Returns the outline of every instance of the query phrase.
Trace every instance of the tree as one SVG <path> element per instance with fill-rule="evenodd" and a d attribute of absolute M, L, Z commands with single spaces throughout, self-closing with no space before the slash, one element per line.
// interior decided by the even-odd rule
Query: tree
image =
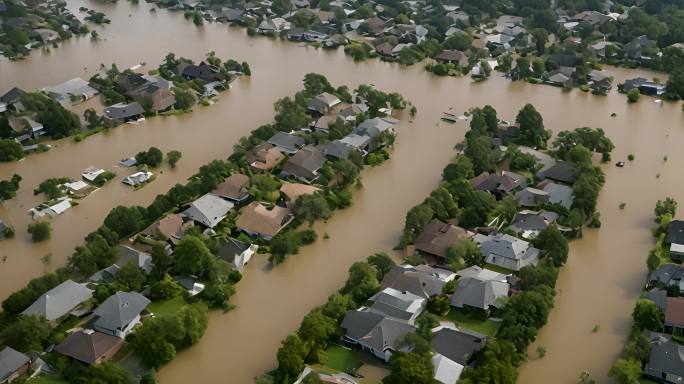
<path fill-rule="evenodd" d="M 114 281 L 118 290 L 128 292 L 133 291 L 137 292 L 141 291 L 146 281 L 146 277 L 141 268 L 136 264 L 129 262 L 120 268 L 116 274 Z"/>
<path fill-rule="evenodd" d="M 279 131 L 284 131 L 288 132 L 294 129 L 307 126 L 309 122 L 309 117 L 305 107 L 288 97 L 286 97 L 277 101 L 274 106 L 275 106 L 276 115 L 275 116 L 276 126 Z"/>
<path fill-rule="evenodd" d="M 243 74 L 246 76 L 251 76 L 252 74 L 251 69 L 248 63 L 246 62 L 242 62 L 241 65 Z"/>
<path fill-rule="evenodd" d="M 181 110 L 187 110 L 191 108 L 195 105 L 196 99 L 191 89 L 187 89 L 176 87 L 174 89 L 175 102 L 174 107 Z"/>
<path fill-rule="evenodd" d="M 345 188 L 350 185 L 356 182 L 359 176 L 360 168 L 350 160 L 346 159 L 342 159 L 330 163 L 330 165 L 335 174 L 336 188 L 341 189 Z"/>
<path fill-rule="evenodd" d="M 298 376 L 304 367 L 304 358 L 308 353 L 306 346 L 296 333 L 288 336 L 283 341 L 277 353 L 278 368 L 277 373 L 278 382 L 285 383 L 293 382 Z"/>
<path fill-rule="evenodd" d="M 635 327 L 640 330 L 644 330 L 645 329 L 657 332 L 662 332 L 664 315 L 663 314 L 656 304 L 649 300 L 643 299 L 639 299 L 636 303 L 632 315 Z"/>
<path fill-rule="evenodd" d="M 472 43 L 472 38 L 468 34 L 464 33 L 455 33 L 443 41 L 442 45 L 444 49 L 464 51 L 468 49 Z"/>
<path fill-rule="evenodd" d="M 292 4 L 289 0 L 274 0 L 272 6 L 272 10 L 276 15 L 281 16 L 289 12 L 293 9 Z"/>
<path fill-rule="evenodd" d="M 481 352 L 478 362 L 474 368 L 469 367 L 464 370 L 460 378 L 459 383 L 464 384 L 515 384 L 517 381 L 517 367 L 520 363 L 522 359 L 520 354 L 516 351 L 513 344 L 504 340 L 489 340 L 487 345 Z"/>
<path fill-rule="evenodd" d="M 155 243 L 152 248 L 150 254 L 152 259 L 153 267 L 152 271 L 153 275 L 159 278 L 163 278 L 173 263 L 173 259 L 166 250 L 163 245 L 159 243 Z"/>
<path fill-rule="evenodd" d="M 473 164 L 470 159 L 466 156 L 458 156 L 455 161 L 447 165 L 444 169 L 442 173 L 442 177 L 444 181 L 452 181 L 458 179 L 470 179 L 474 177 L 474 173 Z"/>
<path fill-rule="evenodd" d="M 190 235 L 185 235 L 179 242 L 174 252 L 174 256 L 175 262 L 174 271 L 179 274 L 184 275 L 201 275 L 207 270 L 214 256 L 204 242 L 198 237 Z"/>
<path fill-rule="evenodd" d="M 421 204 L 412 208 L 407 214 L 405 220 L 404 235 L 408 237 L 408 243 L 412 242 L 413 240 L 434 217 L 434 212 L 430 206 L 425 204 Z"/>
<path fill-rule="evenodd" d="M 673 96 L 673 97 L 681 99 L 684 98 L 684 67 L 679 67 L 671 72 L 667 82 L 667 93 Z"/>
<path fill-rule="evenodd" d="M 544 129 L 544 126 L 542 116 L 537 111 L 534 106 L 530 104 L 526 104 L 519 112 L 516 118 L 516 121 L 519 126 L 519 135 L 517 139 L 520 144 L 541 148 L 546 148 L 547 141 L 550 137 L 550 133 Z"/>
<path fill-rule="evenodd" d="M 296 232 L 288 231 L 277 236 L 272 240 L 271 247 L 271 257 L 270 261 L 277 263 L 283 262 L 287 255 L 297 254 L 298 253 L 301 242 L 300 238 Z"/>
<path fill-rule="evenodd" d="M 144 164 L 154 168 L 158 166 L 162 163 L 163 159 L 163 154 L 159 148 L 152 146 L 154 147 L 150 147 L 148 151 L 143 151 L 136 154 L 135 158 L 138 164 Z"/>
<path fill-rule="evenodd" d="M 474 137 L 468 137 L 466 140 L 466 146 L 463 154 L 468 157 L 472 162 L 475 174 L 479 174 L 486 171 L 491 172 L 495 171 L 496 165 L 495 160 L 493 156 L 491 148 L 492 144 L 492 139 L 487 136 L 478 136 Z"/>
<path fill-rule="evenodd" d="M 145 223 L 144 220 L 144 209 L 140 207 L 130 207 L 118 206 L 111 210 L 105 219 L 104 224 L 115 232 L 120 239 L 137 232 L 144 228 Z"/>
<path fill-rule="evenodd" d="M 407 334 L 405 342 L 412 345 L 411 352 L 402 352 L 398 351 L 393 353 L 390 360 L 391 373 L 382 382 L 386 384 L 431 384 L 435 382 L 434 375 L 434 368 L 432 361 L 429 342 L 417 334 Z"/>
<path fill-rule="evenodd" d="M 384 277 L 396 264 L 393 259 L 383 252 L 379 252 L 372 255 L 367 258 L 368 263 L 376 269 L 377 273 L 377 278 L 380 282 Z"/>
<path fill-rule="evenodd" d="M 46 221 L 41 221 L 39 222 L 29 223 L 27 230 L 31 235 L 33 242 L 41 242 L 49 239 L 51 231 L 50 223 Z"/>
<path fill-rule="evenodd" d="M 296 217 L 306 220 L 311 226 L 315 220 L 320 219 L 326 220 L 332 216 L 330 208 L 326 199 L 318 193 L 313 194 L 307 194 L 299 196 L 295 201 L 293 210 Z"/>
<path fill-rule="evenodd" d="M 182 158 L 182 154 L 181 152 L 176 150 L 171 150 L 173 151 L 169 151 L 166 155 L 166 159 L 168 163 L 171 168 L 175 168 L 177 162 Z"/>
<path fill-rule="evenodd" d="M 51 333 L 51 329 L 46 319 L 36 315 L 25 316 L 21 314 L 16 321 L 10 323 L 0 334 L 0 338 L 3 343 L 21 352 L 26 353 L 32 351 L 42 351 L 45 344 Z"/>
<path fill-rule="evenodd" d="M 75 380 L 75 384 L 133 384 L 134 380 L 131 374 L 126 370 L 117 364 L 105 361 L 99 364 L 91 365 L 81 371 Z"/>
<path fill-rule="evenodd" d="M 46 132 L 54 138 L 60 138 L 68 136 L 81 128 L 81 122 L 79 117 L 74 113 L 64 108 L 60 103 L 41 93 L 36 92 L 24 95 L 21 99 L 22 104 L 27 110 L 36 112 L 35 119 L 43 125 Z"/>
<path fill-rule="evenodd" d="M 0 140 L 0 162 L 9 162 L 18 160 L 24 158 L 24 152 L 22 146 L 18 143 L 11 139 Z"/>
<path fill-rule="evenodd" d="M 534 246 L 544 251 L 546 256 L 550 259 L 555 267 L 561 267 L 567 260 L 569 250 L 568 241 L 555 225 L 551 225 L 544 229 L 543 229 L 533 241 Z"/>
<path fill-rule="evenodd" d="M 618 359 L 617 361 L 609 371 L 608 376 L 613 377 L 618 383 L 623 384 L 638 384 L 642 373 L 642 363 L 636 360 L 632 360 Z"/>
<path fill-rule="evenodd" d="M 583 147 L 589 151 L 588 159 L 581 161 L 590 165 L 591 159 L 591 152 L 601 153 L 604 161 L 609 161 L 611 152 L 614 148 L 614 144 L 605 134 L 604 130 L 600 128 L 594 129 L 587 127 L 581 127 L 571 131 L 564 131 L 560 132 L 554 141 L 553 146 L 559 157 L 570 161 L 571 154 L 575 151 L 584 152 L 579 146 Z"/>
<path fill-rule="evenodd" d="M 536 158 L 530 154 L 521 152 L 517 147 L 513 146 L 509 146 L 506 152 L 505 156 L 509 162 L 509 168 L 513 171 L 529 171 L 533 173 L 537 168 L 538 163 Z"/>
<path fill-rule="evenodd" d="M 303 342 L 322 348 L 327 341 L 335 334 L 337 326 L 336 321 L 324 315 L 320 309 L 316 309 L 305 316 L 298 330 L 298 334 Z"/>
<path fill-rule="evenodd" d="M 671 217 L 675 217 L 676 213 L 677 206 L 677 202 L 674 198 L 668 197 L 663 201 L 658 200 L 656 204 L 655 211 L 655 221 L 659 223 L 662 221 L 662 217 L 666 214 L 670 214 Z"/>
<path fill-rule="evenodd" d="M 19 188 L 22 178 L 19 174 L 14 174 L 10 180 L 0 180 L 0 202 L 14 198 Z"/>
<path fill-rule="evenodd" d="M 629 91 L 628 91 L 627 95 L 628 101 L 629 103 L 633 103 L 637 102 L 640 98 L 640 92 L 638 88 L 634 88 Z"/>
<path fill-rule="evenodd" d="M 150 291 L 152 296 L 164 300 L 172 298 L 178 296 L 183 293 L 184 289 L 171 278 L 172 277 L 165 273 L 162 279 L 152 284 Z"/>
<path fill-rule="evenodd" d="M 467 266 L 482 265 L 483 261 L 478 245 L 475 242 L 468 238 L 464 238 L 458 240 L 455 244 L 449 247 L 446 252 L 446 257 L 449 262 L 459 261 Z"/>
<path fill-rule="evenodd" d="M 140 384 L 159 384 L 156 375 L 156 371 L 154 370 L 150 370 L 150 371 L 141 377 L 141 379 Z"/>
<path fill-rule="evenodd" d="M 359 303 L 363 302 L 378 291 L 380 287 L 376 272 L 371 265 L 366 262 L 356 262 L 349 268 L 349 276 L 344 287 L 340 290 L 344 294 L 350 294 L 353 298 L 355 302 Z"/>

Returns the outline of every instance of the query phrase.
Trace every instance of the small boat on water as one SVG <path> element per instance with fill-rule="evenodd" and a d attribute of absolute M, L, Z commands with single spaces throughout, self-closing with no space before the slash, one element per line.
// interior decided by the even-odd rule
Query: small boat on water
<path fill-rule="evenodd" d="M 624 167 L 625 163 L 624 161 L 618 161 L 616 164 L 617 167 Z"/>

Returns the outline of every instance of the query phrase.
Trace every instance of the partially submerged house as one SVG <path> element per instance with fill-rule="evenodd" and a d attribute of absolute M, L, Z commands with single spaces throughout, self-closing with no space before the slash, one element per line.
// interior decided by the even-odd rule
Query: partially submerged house
<path fill-rule="evenodd" d="M 324 92 L 311 99 L 307 105 L 307 109 L 312 112 L 319 113 L 317 114 L 323 115 L 327 114 L 333 107 L 341 103 L 341 100 L 336 96 L 327 92 Z"/>
<path fill-rule="evenodd" d="M 154 176 L 153 172 L 145 171 L 139 171 L 128 176 L 122 180 L 123 183 L 134 187 L 141 185 L 151 180 Z"/>
<path fill-rule="evenodd" d="M 258 236 L 263 238 L 269 240 L 276 236 L 283 228 L 293 220 L 294 216 L 290 209 L 277 206 L 269 208 L 258 202 L 252 202 L 241 211 L 240 215 L 236 221 L 236 227 L 251 236 Z"/>
<path fill-rule="evenodd" d="M 462 228 L 449 223 L 444 223 L 437 219 L 433 219 L 429 224 L 425 226 L 423 230 L 415 241 L 416 250 L 444 259 L 446 259 L 446 255 L 447 249 L 455 244 L 462 239 L 472 237 L 471 233 Z"/>
<path fill-rule="evenodd" d="M 258 249 L 258 245 L 243 242 L 231 237 L 229 237 L 220 239 L 219 248 L 219 257 L 230 264 L 234 268 L 242 271 L 243 269 L 251 259 Z"/>
<path fill-rule="evenodd" d="M 134 102 L 129 104 L 123 103 L 115 104 L 105 109 L 105 115 L 109 118 L 116 121 L 121 122 L 137 121 L 143 117 L 145 112 L 143 107 L 139 102 Z"/>
<path fill-rule="evenodd" d="M 67 315 L 83 303 L 87 301 L 92 297 L 93 291 L 82 284 L 77 283 L 71 280 L 67 280 L 51 289 L 42 295 L 20 314 L 25 315 L 36 315 L 41 316 L 50 322 L 56 321 L 62 317 Z"/>
<path fill-rule="evenodd" d="M 234 206 L 234 204 L 219 197 L 209 192 L 191 203 L 189 207 L 182 214 L 186 217 L 209 228 L 213 228 L 225 218 L 229 212 Z"/>
<path fill-rule="evenodd" d="M 510 270 L 517 271 L 523 267 L 529 265 L 536 265 L 539 259 L 540 254 L 540 250 L 531 246 L 528 242 L 506 234 L 495 234 L 497 235 L 479 236 L 474 237 L 475 242 L 479 244 L 481 253 L 487 263 L 493 264 Z"/>
<path fill-rule="evenodd" d="M 92 365 L 111 360 L 122 347 L 126 344 L 122 338 L 87 329 L 75 332 L 71 334 L 63 341 L 55 347 L 55 351 L 63 355 L 88 365 Z"/>
<path fill-rule="evenodd" d="M 124 339 L 132 330 L 136 325 L 140 324 L 140 315 L 150 303 L 150 300 L 136 292 L 118 292 L 108 298 L 93 312 L 94 318 L 93 329 L 99 332 Z"/>

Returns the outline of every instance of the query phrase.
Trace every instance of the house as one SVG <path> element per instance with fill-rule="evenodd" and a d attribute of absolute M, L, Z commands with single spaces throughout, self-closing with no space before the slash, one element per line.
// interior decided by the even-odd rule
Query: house
<path fill-rule="evenodd" d="M 102 282 L 109 283 L 113 281 L 120 268 L 118 264 L 113 264 L 101 270 L 96 272 L 88 278 L 88 282 L 98 283 Z"/>
<path fill-rule="evenodd" d="M 540 250 L 531 246 L 528 242 L 506 234 L 495 234 L 497 235 L 480 236 L 475 236 L 474 240 L 480 245 L 480 251 L 486 262 L 492 264 L 511 270 L 518 271 L 523 267 L 529 265 L 536 265 L 540 255 Z"/>
<path fill-rule="evenodd" d="M 398 349 L 397 345 L 405 334 L 416 332 L 416 327 L 404 321 L 399 320 L 366 310 L 353 310 L 347 312 L 341 324 L 341 328 L 345 330 L 345 334 L 343 339 L 353 344 L 357 344 L 364 350 L 366 350 L 386 362 L 390 360 L 392 353 Z"/>
<path fill-rule="evenodd" d="M 123 103 L 115 104 L 105 109 L 105 115 L 110 119 L 122 122 L 136 121 L 142 118 L 145 112 L 143 106 L 138 102 L 134 102 L 129 104 Z"/>
<path fill-rule="evenodd" d="M 669 253 L 670 259 L 671 259 L 676 262 L 680 263 L 684 262 L 684 244 L 672 243 L 671 245 L 670 243 Z"/>
<path fill-rule="evenodd" d="M 18 87 L 14 87 L 7 91 L 4 95 L 0 96 L 0 103 L 4 103 L 5 105 L 10 106 L 20 101 L 23 96 L 28 93 Z"/>
<path fill-rule="evenodd" d="M 153 223 L 141 232 L 141 235 L 146 236 L 146 237 L 163 241 L 171 241 L 178 240 L 181 236 L 183 231 L 187 225 L 184 225 L 183 219 L 183 215 L 179 214 L 170 214 Z"/>
<path fill-rule="evenodd" d="M 284 164 L 281 174 L 284 177 L 292 177 L 307 183 L 311 183 L 317 179 L 320 175 L 318 171 L 322 168 L 326 161 L 325 155 L 319 148 L 312 146 L 308 146 L 301 149 Z"/>
<path fill-rule="evenodd" d="M 625 57 L 636 60 L 641 60 L 648 61 L 652 59 L 650 54 L 657 50 L 656 42 L 651 40 L 645 35 L 640 36 L 636 37 L 629 42 L 623 46 L 623 50 Z"/>
<path fill-rule="evenodd" d="M 213 228 L 225 218 L 230 210 L 234 208 L 234 204 L 219 197 L 209 192 L 191 203 L 189 208 L 186 209 L 182 214 L 186 217 L 209 228 Z"/>
<path fill-rule="evenodd" d="M 28 356 L 10 347 L 5 347 L 0 353 L 0 384 L 8 383 L 21 376 L 27 373 L 30 365 L 30 360 Z"/>
<path fill-rule="evenodd" d="M 245 158 L 246 161 L 249 165 L 251 171 L 256 173 L 267 172 L 274 168 L 284 157 L 277 147 L 268 143 L 262 143 L 247 151 Z"/>
<path fill-rule="evenodd" d="M 524 207 L 534 207 L 543 204 L 548 203 L 550 195 L 549 193 L 543 190 L 531 187 L 528 187 L 516 193 L 516 200 L 518 201 L 518 205 Z"/>
<path fill-rule="evenodd" d="M 455 362 L 438 353 L 434 353 L 431 359 L 434 371 L 434 378 L 436 383 L 447 384 L 455 384 L 457 383 L 464 368 L 462 365 Z"/>
<path fill-rule="evenodd" d="M 537 185 L 537 188 L 543 191 L 548 194 L 547 204 L 558 204 L 570 210 L 573 202 L 573 192 L 571 187 L 569 186 L 552 182 L 549 180 L 545 180 Z"/>
<path fill-rule="evenodd" d="M 309 366 L 305 366 L 301 373 L 297 378 L 292 384 L 301 384 L 305 383 L 305 378 L 307 383 L 311 382 L 306 377 L 312 376 L 316 377 L 321 381 L 313 381 L 328 384 L 359 384 L 353 377 L 348 374 L 339 372 L 334 373 L 330 372 L 326 373 L 318 372 L 314 370 Z"/>
<path fill-rule="evenodd" d="M 65 198 L 53 205 L 52 205 L 47 208 L 42 212 L 38 214 L 38 218 L 42 217 L 45 213 L 46 214 L 51 217 L 55 217 L 67 211 L 72 206 L 70 200 L 67 198 Z M 33 218 L 36 218 L 35 214 Z"/>
<path fill-rule="evenodd" d="M 313 125 L 314 130 L 319 131 L 325 133 L 329 133 L 330 125 L 338 122 L 338 120 L 343 122 L 344 120 L 341 116 L 328 114 L 329 115 L 324 115 L 317 119 Z"/>
<path fill-rule="evenodd" d="M 252 202 L 244 208 L 236 221 L 236 227 L 251 236 L 259 236 L 267 240 L 269 240 L 276 236 L 280 231 L 283 228 L 293 220 L 294 216 L 290 209 L 278 206 L 274 206 L 270 209 L 258 202 Z"/>
<path fill-rule="evenodd" d="M 63 341 L 55 347 L 55 351 L 63 355 L 88 365 L 94 365 L 102 362 L 111 360 L 116 354 L 126 343 L 121 338 L 88 329 L 75 332 L 71 334 Z"/>
<path fill-rule="evenodd" d="M 235 268 L 242 271 L 244 267 L 251 259 L 258 249 L 258 245 L 245 243 L 231 237 L 220 239 L 219 252 L 219 257 L 230 264 Z"/>
<path fill-rule="evenodd" d="M 340 140 L 335 140 L 325 145 L 323 152 L 325 156 L 330 158 L 337 159 L 348 159 L 350 154 L 354 152 L 360 153 L 355 147 Z"/>
<path fill-rule="evenodd" d="M 664 327 L 665 332 L 671 334 L 676 334 L 680 335 L 684 329 L 684 297 L 667 297 L 665 314 Z"/>
<path fill-rule="evenodd" d="M 543 75 L 544 80 L 549 84 L 562 87 L 572 87 L 572 75 L 574 72 L 574 68 L 568 69 L 568 67 L 562 67 L 559 69 L 553 70 L 548 72 Z"/>
<path fill-rule="evenodd" d="M 92 296 L 93 291 L 82 284 L 78 284 L 71 280 L 66 280 L 42 295 L 20 314 L 25 315 L 36 315 L 41 316 L 50 322 L 57 320 L 68 314 L 81 304 L 90 299 Z"/>
<path fill-rule="evenodd" d="M 140 313 L 150 304 L 150 300 L 136 292 L 118 292 L 108 298 L 93 312 L 95 321 L 92 325 L 94 330 L 124 339 L 140 321 Z"/>
<path fill-rule="evenodd" d="M 626 93 L 633 89 L 638 89 L 641 94 L 651 96 L 659 96 L 663 95 L 666 91 L 666 85 L 653 82 L 647 80 L 647 79 L 639 77 L 640 78 L 629 79 L 620 85 L 620 90 L 625 93 Z"/>
<path fill-rule="evenodd" d="M 476 354 L 485 347 L 487 340 L 485 335 L 472 331 L 463 329 L 463 331 L 450 324 L 446 323 L 438 326 L 432 329 L 432 334 L 431 343 L 435 352 L 463 366 L 468 366 L 475 360 Z"/>
<path fill-rule="evenodd" d="M 545 169 L 540 170 L 536 175 L 539 179 L 544 180 L 549 179 L 551 180 L 568 184 L 572 184 L 576 180 L 575 169 L 576 167 L 574 163 L 566 161 L 559 161 L 552 166 Z"/>
<path fill-rule="evenodd" d="M 7 120 L 11 129 L 17 134 L 20 141 L 24 141 L 25 139 L 32 138 L 36 139 L 46 133 L 43 124 L 40 123 L 27 116 L 16 116 L 10 115 Z"/>
<path fill-rule="evenodd" d="M 206 83 L 217 81 L 221 82 L 227 79 L 225 75 L 221 73 L 219 69 L 203 61 L 199 65 L 183 62 L 177 66 L 176 71 L 180 76 L 190 80 L 200 80 Z"/>
<path fill-rule="evenodd" d="M 360 124 L 354 129 L 354 133 L 361 136 L 367 136 L 371 138 L 374 138 L 384 132 L 394 133 L 393 123 L 387 120 L 382 118 L 376 117 L 377 118 L 368 119 L 364 121 Z"/>
<path fill-rule="evenodd" d="M 63 104 L 69 105 L 87 100 L 99 94 L 99 91 L 90 86 L 88 82 L 80 78 L 75 78 L 54 86 L 44 87 L 42 90 L 47 93 L 50 97 Z"/>
<path fill-rule="evenodd" d="M 473 278 L 484 281 L 488 281 L 508 282 L 511 275 L 507 275 L 497 272 L 475 265 L 470 267 L 465 268 L 456 272 L 455 275 L 460 278 Z"/>
<path fill-rule="evenodd" d="M 647 286 L 652 287 L 664 288 L 676 286 L 680 286 L 680 291 L 684 290 L 684 284 L 682 284 L 682 277 L 684 274 L 684 268 L 680 265 L 672 263 L 665 263 L 649 274 Z"/>
<path fill-rule="evenodd" d="M 609 41 L 598 41 L 589 45 L 588 48 L 595 56 L 602 58 L 606 58 L 608 54 L 606 51 L 606 47 L 612 47 L 618 50 L 618 46 L 614 43 Z"/>
<path fill-rule="evenodd" d="M 102 169 L 94 167 L 89 167 L 84 170 L 82 174 L 81 173 L 82 178 L 89 182 L 94 182 L 97 178 L 97 177 L 106 172 L 104 169 Z"/>
<path fill-rule="evenodd" d="M 670 340 L 670 337 L 659 333 L 651 332 L 650 339 L 650 349 L 649 360 L 646 365 L 643 373 L 645 377 L 661 383 L 674 384 L 684 382 L 684 346 Z"/>
<path fill-rule="evenodd" d="M 571 54 L 563 54 L 557 53 L 559 54 L 553 54 L 549 55 L 548 60 L 553 63 L 560 67 L 573 67 L 577 66 L 580 62 L 580 58 L 578 56 Z"/>
<path fill-rule="evenodd" d="M 153 172 L 145 171 L 141 171 L 132 174 L 123 179 L 122 182 L 127 185 L 135 187 L 143 184 L 150 181 L 154 176 Z"/>
<path fill-rule="evenodd" d="M 116 76 L 114 80 L 115 90 L 121 93 L 128 94 L 132 91 L 138 88 L 147 84 L 148 80 L 141 74 L 130 71 L 124 71 Z"/>
<path fill-rule="evenodd" d="M 507 297 L 510 287 L 508 283 L 498 280 L 482 279 L 479 277 L 462 277 L 458 280 L 458 284 L 455 293 L 451 295 L 450 300 L 452 306 L 458 309 L 462 309 L 466 307 L 479 309 L 485 311 L 497 310 L 503 306 L 502 299 Z"/>
<path fill-rule="evenodd" d="M 393 288 L 386 288 L 372 296 L 369 300 L 372 304 L 368 309 L 369 311 L 381 314 L 385 316 L 404 321 L 410 324 L 414 324 L 415 320 L 423 311 L 427 303 L 427 299 L 413 294 L 409 292 L 399 291 Z"/>
<path fill-rule="evenodd" d="M 361 152 L 365 156 L 369 152 L 372 140 L 371 136 L 365 135 L 360 135 L 352 133 L 339 140 L 342 144 L 346 144 L 356 149 Z"/>
<path fill-rule="evenodd" d="M 239 173 L 235 173 L 228 177 L 221 183 L 217 185 L 215 189 L 210 193 L 232 201 L 236 203 L 240 203 L 247 199 L 250 196 L 247 188 L 250 180 L 249 176 Z"/>
<path fill-rule="evenodd" d="M 647 292 L 644 296 L 645 299 L 650 301 L 654 303 L 664 314 L 667 307 L 667 291 L 663 289 L 653 288 Z"/>
<path fill-rule="evenodd" d="M 554 212 L 543 211 L 539 212 L 525 211 L 517 213 L 513 220 L 509 223 L 509 229 L 520 235 L 526 239 L 533 239 L 543 230 L 549 226 L 549 225 L 557 220 L 558 214 Z"/>
<path fill-rule="evenodd" d="M 205 289 L 205 285 L 197 282 L 197 278 L 193 276 L 174 276 L 173 280 L 187 291 L 190 296 L 194 296 L 200 293 Z"/>
<path fill-rule="evenodd" d="M 427 299 L 432 296 L 441 294 L 444 286 L 448 281 L 453 281 L 456 275 L 452 272 L 447 270 L 430 267 L 426 265 L 413 266 L 409 265 L 402 265 L 400 266 L 394 266 L 390 271 L 386 273 L 381 282 L 380 289 L 391 288 L 401 292 L 407 292 L 420 297 Z"/>
<path fill-rule="evenodd" d="M 124 244 L 119 244 L 117 247 L 117 258 L 115 264 L 121 267 L 129 263 L 133 264 L 139 267 L 144 273 L 149 274 L 153 268 L 153 262 L 150 254 L 143 252 Z"/>
<path fill-rule="evenodd" d="M 435 60 L 436 60 L 442 63 L 449 63 L 456 64 L 462 67 L 468 67 L 468 58 L 462 51 L 454 50 L 445 50 L 435 56 Z"/>
<path fill-rule="evenodd" d="M 666 245 L 677 244 L 684 244 L 684 221 L 680 220 L 673 220 L 668 226 L 667 233 L 664 244 Z"/>
<path fill-rule="evenodd" d="M 278 132 L 267 141 L 267 143 L 271 144 L 281 152 L 291 155 L 296 154 L 300 149 L 304 147 L 305 143 L 305 139 L 303 137 L 287 133 L 282 132 Z"/>
<path fill-rule="evenodd" d="M 437 219 L 433 219 L 429 224 L 425 226 L 423 230 L 415 241 L 416 250 L 445 259 L 447 250 L 451 246 L 455 244 L 461 239 L 472 237 L 471 233 L 455 225 L 444 223 Z"/>
<path fill-rule="evenodd" d="M 303 195 L 312 195 L 322 190 L 320 188 L 306 184 L 294 183 L 283 181 L 280 190 L 281 194 L 283 195 L 286 202 L 286 206 L 291 209 L 297 198 Z"/>
<path fill-rule="evenodd" d="M 500 199 L 506 194 L 511 192 L 517 189 L 526 187 L 528 180 L 525 176 L 514 173 L 515 172 L 501 171 L 503 172 L 491 174 L 487 172 L 482 172 L 482 173 L 469 181 L 475 190 L 488 192 Z"/>
<path fill-rule="evenodd" d="M 307 110 L 323 115 L 327 113 L 335 106 L 341 103 L 341 100 L 336 96 L 327 92 L 323 92 L 312 99 L 308 102 L 307 106 Z"/>
<path fill-rule="evenodd" d="M 147 103 L 156 112 L 161 112 L 170 109 L 176 102 L 175 96 L 169 89 L 163 88 L 156 84 L 152 83 L 148 83 L 139 88 L 127 93 L 133 100 L 143 104 Z"/>

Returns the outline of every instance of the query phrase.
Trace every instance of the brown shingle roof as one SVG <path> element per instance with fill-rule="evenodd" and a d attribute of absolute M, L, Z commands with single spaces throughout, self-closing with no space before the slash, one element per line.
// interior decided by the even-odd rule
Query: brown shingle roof
<path fill-rule="evenodd" d="M 181 231 L 183 224 L 182 216 L 179 214 L 171 214 L 158 221 L 152 224 L 141 233 L 151 237 L 155 237 L 161 235 L 165 239 L 170 239 L 174 235 Z"/>
<path fill-rule="evenodd" d="M 262 144 L 257 146 L 248 151 L 245 158 L 250 167 L 258 170 L 267 171 L 271 170 L 283 157 L 280 151 L 272 145 L 267 143 Z"/>
<path fill-rule="evenodd" d="M 64 355 L 88 364 L 98 363 L 101 358 L 111 358 L 125 344 L 123 340 L 117 337 L 97 332 L 88 333 L 80 331 L 72 334 L 55 348 L 56 351 Z"/>
<path fill-rule="evenodd" d="M 295 201 L 299 196 L 304 195 L 308 195 L 313 194 L 321 189 L 310 185 L 296 183 L 292 183 L 285 181 L 283 181 L 280 191 L 287 199 L 291 201 Z"/>
<path fill-rule="evenodd" d="M 444 223 L 436 219 L 429 223 L 415 241 L 415 245 L 417 250 L 440 257 L 446 257 L 446 250 L 460 239 L 468 236 L 469 232 L 455 225 Z"/>
<path fill-rule="evenodd" d="M 276 235 L 289 220 L 291 216 L 291 210 L 277 206 L 270 209 L 258 202 L 252 202 L 244 208 L 236 222 L 238 228 L 247 232 L 257 234 L 268 237 L 272 237 Z"/>
<path fill-rule="evenodd" d="M 679 326 L 681 327 L 684 326 L 684 298 L 680 297 L 668 297 L 667 300 L 665 315 L 665 323 L 667 324 Z"/>
<path fill-rule="evenodd" d="M 223 182 L 216 186 L 216 188 L 211 192 L 222 197 L 238 201 L 244 199 L 249 194 L 246 188 L 249 182 L 249 177 L 243 174 L 238 173 L 230 176 Z"/>

